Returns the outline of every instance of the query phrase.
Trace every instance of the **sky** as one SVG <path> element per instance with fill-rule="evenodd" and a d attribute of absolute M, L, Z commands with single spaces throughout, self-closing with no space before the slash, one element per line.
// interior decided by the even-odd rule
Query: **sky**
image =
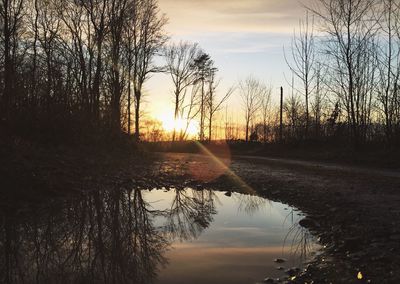
<path fill-rule="evenodd" d="M 280 86 L 289 87 L 285 78 L 291 78 L 284 56 L 284 46 L 287 51 L 290 47 L 290 43 L 294 30 L 306 13 L 303 4 L 308 5 L 311 0 L 159 0 L 159 5 L 162 13 L 165 13 L 169 20 L 165 29 L 173 42 L 186 41 L 199 43 L 206 53 L 210 54 L 218 69 L 221 82 L 218 91 L 221 97 L 230 86 L 237 85 L 238 81 L 251 75 L 273 88 L 273 100 L 278 101 Z M 170 77 L 165 74 L 158 74 L 151 77 L 146 86 L 148 115 L 154 118 L 161 119 L 167 115 L 172 115 L 173 107 L 172 86 Z M 237 90 L 229 100 L 228 107 L 230 112 L 240 115 L 241 102 Z"/>

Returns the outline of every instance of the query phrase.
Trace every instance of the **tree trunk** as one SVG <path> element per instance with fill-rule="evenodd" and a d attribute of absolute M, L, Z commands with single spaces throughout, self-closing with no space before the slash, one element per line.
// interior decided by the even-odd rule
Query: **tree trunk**
<path fill-rule="evenodd" d="M 141 91 L 139 90 L 135 90 L 135 140 L 138 141 L 140 140 L 140 126 L 139 122 L 140 116 L 140 105 Z"/>

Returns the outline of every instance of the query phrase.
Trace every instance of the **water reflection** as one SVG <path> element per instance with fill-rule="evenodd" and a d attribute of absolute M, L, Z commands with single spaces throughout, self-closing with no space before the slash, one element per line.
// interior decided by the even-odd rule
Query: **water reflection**
<path fill-rule="evenodd" d="M 234 193 L 233 198 L 237 200 L 238 206 L 238 210 L 243 211 L 248 214 L 252 215 L 257 212 L 266 208 L 267 204 L 267 201 L 270 205 L 269 200 L 268 200 L 264 198 L 253 195 L 247 194 L 235 194 Z"/>
<path fill-rule="evenodd" d="M 309 231 L 309 230 L 299 225 L 295 220 L 299 218 L 295 211 L 291 209 L 289 214 L 286 216 L 285 221 L 286 223 L 290 218 L 290 227 L 287 234 L 284 239 L 284 243 L 283 248 L 287 245 L 290 246 L 290 253 L 295 256 L 297 260 L 301 263 L 305 262 L 309 256 L 315 249 L 315 240 Z"/>
<path fill-rule="evenodd" d="M 149 205 L 144 199 L 141 190 L 125 191 L 97 191 L 73 201 L 63 202 L 54 201 L 47 207 L 27 205 L 22 209 L 11 205 L 2 212 L 2 219 L 0 249 L 1 257 L 1 283 L 148 283 L 155 279 L 158 266 L 165 264 L 166 260 L 163 256 L 169 244 L 162 234 L 153 225 L 153 216 L 159 212 L 150 210 Z"/>
<path fill-rule="evenodd" d="M 231 245 L 238 241 L 237 250 L 229 250 L 228 256 L 247 255 L 257 258 L 264 243 L 273 243 L 275 247 L 281 247 L 282 236 L 265 241 L 270 237 L 260 230 L 260 225 L 252 222 L 262 217 L 255 218 L 254 213 L 269 210 L 265 199 L 248 195 L 234 194 L 229 197 L 220 192 L 210 190 L 172 189 L 167 192 L 159 190 L 146 191 L 142 190 L 110 190 L 98 191 L 72 198 L 55 199 L 45 204 L 36 204 L 10 203 L 1 209 L 0 246 L 0 283 L 154 283 L 162 269 L 161 282 L 169 283 L 168 276 L 175 279 L 180 275 L 174 272 L 181 265 L 175 256 L 183 247 L 194 249 L 201 244 L 213 247 L 212 254 L 223 255 L 228 251 L 221 251 L 220 247 L 227 247 L 225 241 Z M 233 214 L 232 204 L 236 204 L 235 211 L 242 211 L 253 216 L 250 220 Z M 245 241 L 249 232 L 252 238 L 251 243 L 255 247 L 251 248 L 243 247 L 240 243 Z M 217 266 L 213 266 L 211 259 L 206 267 L 217 270 Z M 189 261 L 190 256 L 181 254 L 183 261 Z M 232 226 L 227 225 L 227 216 L 232 219 Z M 167 257 L 174 262 L 167 266 Z M 248 228 L 240 228 L 244 224 L 250 224 Z M 174 253 L 167 252 L 174 247 Z M 265 248 L 260 252 L 265 256 Z M 267 219 L 263 214 L 262 219 Z"/>
<path fill-rule="evenodd" d="M 164 209 L 166 219 L 165 226 L 163 226 L 163 231 L 169 234 L 169 236 L 172 240 L 177 239 L 182 241 L 197 238 L 205 228 L 207 228 L 213 220 L 213 215 L 217 213 L 215 207 L 215 203 L 217 200 L 215 193 L 211 190 L 172 189 L 169 195 L 172 196 L 170 206 Z"/>

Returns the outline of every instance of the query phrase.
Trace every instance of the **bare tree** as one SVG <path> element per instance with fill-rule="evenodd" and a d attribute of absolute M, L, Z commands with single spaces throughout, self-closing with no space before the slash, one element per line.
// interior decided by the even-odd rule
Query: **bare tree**
<path fill-rule="evenodd" d="M 293 138 L 298 139 L 300 138 L 301 128 L 303 121 L 302 115 L 303 113 L 303 107 L 298 95 L 296 95 L 293 91 L 292 94 L 285 101 L 283 105 L 283 109 L 286 115 L 287 121 L 287 122 L 290 126 L 290 137 Z"/>
<path fill-rule="evenodd" d="M 325 106 L 326 95 L 326 91 L 324 87 L 323 75 L 324 71 L 320 62 L 315 63 L 315 90 L 313 96 L 313 100 L 311 103 L 311 107 L 314 120 L 315 132 L 315 138 L 319 138 L 321 133 L 320 132 L 322 123 L 323 111 L 323 110 Z"/>
<path fill-rule="evenodd" d="M 200 90 L 200 99 L 199 108 L 200 120 L 199 131 L 200 129 L 199 137 L 201 141 L 205 140 L 205 130 L 206 110 L 207 94 L 206 85 L 210 78 L 211 74 L 216 72 L 216 68 L 214 67 L 214 63 L 210 56 L 202 51 L 195 60 L 196 76 L 195 83 L 200 85 L 199 92 Z"/>
<path fill-rule="evenodd" d="M 54 88 L 55 80 L 54 76 L 55 60 L 55 54 L 57 45 L 57 41 L 59 37 L 60 23 L 61 22 L 58 16 L 58 14 L 53 3 L 51 2 L 44 3 L 44 1 L 40 1 L 36 4 L 38 8 L 38 35 L 37 39 L 40 44 L 41 50 L 44 54 L 45 77 L 44 81 L 46 82 L 44 101 L 46 109 L 49 109 L 50 105 L 50 101 L 54 95 Z"/>
<path fill-rule="evenodd" d="M 245 138 L 246 142 L 249 141 L 249 134 L 251 125 L 254 121 L 256 117 L 256 112 L 260 109 L 260 105 L 261 97 L 266 93 L 266 87 L 258 80 L 251 76 L 243 81 L 239 82 L 240 95 L 243 103 L 244 116 L 245 122 Z"/>
<path fill-rule="evenodd" d="M 382 41 L 377 49 L 379 60 L 378 100 L 382 109 L 384 118 L 386 139 L 389 143 L 393 142 L 394 127 L 400 123 L 399 114 L 399 101 L 400 57 L 400 9 L 398 1 L 390 0 L 383 0 L 381 6 L 382 10 L 379 14 L 378 21 L 380 25 Z"/>
<path fill-rule="evenodd" d="M 271 110 L 271 99 L 272 87 L 268 87 L 270 88 L 266 88 L 261 97 L 260 104 L 262 122 L 263 132 L 263 142 L 265 143 L 267 142 L 268 122 Z"/>
<path fill-rule="evenodd" d="M 110 84 L 110 91 L 111 101 L 110 99 L 111 123 L 113 129 L 120 130 L 121 126 L 121 100 L 124 88 L 124 79 L 122 75 L 124 71 L 122 60 L 122 45 L 124 26 L 125 22 L 124 20 L 127 16 L 128 11 L 127 6 L 127 0 L 112 0 L 109 15 L 110 13 L 110 53 L 111 61 L 110 59 L 111 66 L 109 74 Z"/>
<path fill-rule="evenodd" d="M 131 127 L 132 117 L 131 113 L 132 103 L 132 73 L 134 58 L 132 50 L 133 48 L 132 43 L 133 33 L 133 29 L 128 25 L 126 25 L 124 30 L 125 34 L 123 43 L 124 45 L 126 59 L 127 71 L 127 129 L 128 135 L 131 135 Z M 134 5 L 134 3 L 129 1 L 128 6 L 128 11 L 133 10 L 132 5 Z M 128 23 L 132 20 L 129 18 Z"/>
<path fill-rule="evenodd" d="M 192 122 L 198 115 L 200 111 L 198 99 L 199 97 L 199 91 L 201 87 L 199 84 L 194 84 L 191 89 L 191 93 L 189 101 L 181 108 L 180 113 L 180 117 L 182 117 L 185 122 L 185 126 L 181 131 L 179 136 L 179 140 L 185 140 L 187 136 L 187 134 L 189 127 Z"/>
<path fill-rule="evenodd" d="M 99 116 L 100 106 L 100 93 L 101 81 L 103 74 L 103 67 L 104 63 L 103 52 L 104 46 L 109 28 L 109 20 L 107 8 L 108 0 L 90 0 L 88 1 L 82 1 L 81 4 L 84 8 L 86 12 L 87 22 L 87 29 L 86 33 L 87 39 L 87 45 L 89 56 L 87 63 L 88 65 L 88 69 L 85 80 L 89 81 L 88 92 L 83 98 L 86 100 L 87 108 L 97 121 Z M 74 30 L 78 30 L 82 37 L 82 27 L 74 26 Z M 84 53 L 84 48 L 79 52 Z M 81 60 L 85 57 L 81 54 Z M 85 40 L 84 38 L 79 41 Z"/>
<path fill-rule="evenodd" d="M 186 89 L 194 83 L 196 79 L 195 59 L 198 58 L 199 54 L 201 51 L 197 43 L 193 44 L 186 42 L 181 42 L 178 44 L 173 44 L 165 48 L 164 53 L 166 61 L 166 67 L 174 85 L 174 117 L 175 121 L 179 119 L 179 115 L 185 102 L 186 93 Z M 175 141 L 176 131 L 174 128 L 173 132 L 173 136 L 172 140 Z"/>
<path fill-rule="evenodd" d="M 91 122 L 97 122 L 100 118 L 101 104 L 100 106 L 102 81 L 105 73 L 105 66 L 104 46 L 106 43 L 109 30 L 109 18 L 107 0 L 96 0 L 80 1 L 77 3 L 65 0 L 58 5 L 59 15 L 63 23 L 63 30 L 66 35 L 62 38 L 63 42 L 63 46 L 68 53 L 74 67 L 72 68 L 73 76 L 78 87 L 78 91 L 76 95 L 79 99 L 80 109 Z"/>
<path fill-rule="evenodd" d="M 14 94 L 15 80 L 15 70 L 17 62 L 17 50 L 20 37 L 19 32 L 21 30 L 21 26 L 23 11 L 24 0 L 1 0 L 0 5 L 0 22 L 2 42 L 1 43 L 1 47 L 3 55 L 3 70 L 4 74 L 3 83 L 3 92 L 1 100 L 2 108 L 2 112 L 7 118 L 14 102 L 15 92 Z"/>
<path fill-rule="evenodd" d="M 331 57 L 330 68 L 330 72 L 332 80 L 332 84 L 331 91 L 337 95 L 346 109 L 348 120 L 350 127 L 350 135 L 355 147 L 363 142 L 365 126 L 369 111 L 369 95 L 367 85 L 371 83 L 371 76 L 373 76 L 373 71 L 368 64 L 370 59 L 371 49 L 376 31 L 376 23 L 373 19 L 372 15 L 376 2 L 375 0 L 318 0 L 318 7 L 312 11 L 321 18 L 324 24 L 324 29 L 329 37 L 326 47 L 326 53 Z"/>
<path fill-rule="evenodd" d="M 305 110 L 306 122 L 305 131 L 306 137 L 308 136 L 309 122 L 310 124 L 309 105 L 310 97 L 312 93 L 314 86 L 315 75 L 314 71 L 315 55 L 314 21 L 313 17 L 310 24 L 310 22 L 308 10 L 304 21 L 300 21 L 299 26 L 299 32 L 294 34 L 291 45 L 291 59 L 290 61 L 285 57 L 287 64 L 292 72 L 302 83 L 302 88 L 298 90 L 300 92 L 304 94 L 305 100 Z"/>
<path fill-rule="evenodd" d="M 236 89 L 233 87 L 229 88 L 222 98 L 218 99 L 216 96 L 216 90 L 219 84 L 219 82 L 215 82 L 215 77 L 216 75 L 214 71 L 210 76 L 210 80 L 208 84 L 209 88 L 206 100 L 207 104 L 208 120 L 208 140 L 211 141 L 212 139 L 212 128 L 213 120 L 215 115 L 221 108 L 223 104 L 227 101 L 234 91 Z"/>
<path fill-rule="evenodd" d="M 131 10 L 131 20 L 128 24 L 132 27 L 132 48 L 131 52 L 133 52 L 132 80 L 134 92 L 135 116 L 135 137 L 138 141 L 140 138 L 140 116 L 142 93 L 143 85 L 148 79 L 151 73 L 156 71 L 153 62 L 154 57 L 163 46 L 167 39 L 167 37 L 163 29 L 167 21 L 166 17 L 160 14 L 157 0 L 138 0 Z"/>

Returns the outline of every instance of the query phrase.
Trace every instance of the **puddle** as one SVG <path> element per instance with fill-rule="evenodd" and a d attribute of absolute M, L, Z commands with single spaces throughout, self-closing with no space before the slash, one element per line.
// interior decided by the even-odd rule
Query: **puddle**
<path fill-rule="evenodd" d="M 311 252 L 316 250 L 317 246 L 308 231 L 297 226 L 302 214 L 293 208 L 255 196 L 208 190 L 127 190 L 99 191 L 66 200 L 53 200 L 45 205 L 31 204 L 13 204 L 1 209 L 0 248 L 0 282 L 5 283 L 158 283 L 256 283 L 267 277 L 283 277 L 285 272 L 277 270 L 276 266 L 300 267 Z M 281 264 L 272 262 L 278 257 L 288 260 Z"/>
<path fill-rule="evenodd" d="M 289 268 L 300 267 L 309 253 L 316 249 L 315 243 L 309 232 L 296 225 L 302 217 L 301 212 L 280 203 L 270 201 L 260 197 L 235 193 L 228 196 L 223 192 L 215 191 L 197 191 L 188 189 L 183 191 L 179 190 L 144 192 L 145 199 L 156 209 L 167 212 L 166 216 L 158 217 L 156 223 L 162 231 L 169 235 L 171 242 L 171 249 L 165 254 L 170 263 L 166 268 L 160 271 L 158 283 L 254 283 L 263 279 L 268 276 L 275 278 L 284 276 L 284 272 L 276 269 L 277 265 Z M 272 261 L 277 258 L 284 258 L 288 262 L 281 264 L 277 264 Z"/>

